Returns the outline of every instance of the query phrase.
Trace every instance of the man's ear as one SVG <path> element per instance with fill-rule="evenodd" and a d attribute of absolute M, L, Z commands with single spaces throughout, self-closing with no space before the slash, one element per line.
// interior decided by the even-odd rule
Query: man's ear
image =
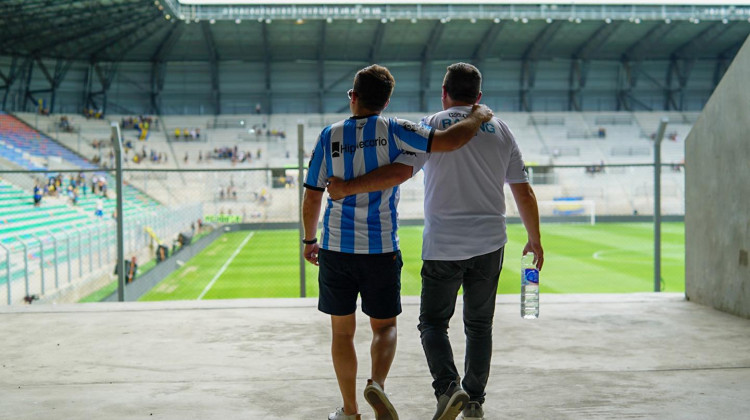
<path fill-rule="evenodd" d="M 390 100 L 389 98 L 386 102 L 386 103 L 383 108 L 384 111 L 388 106 L 390 102 Z"/>
<path fill-rule="evenodd" d="M 447 98 L 447 94 L 445 86 L 443 84 L 442 89 L 442 99 L 446 99 Z"/>
<path fill-rule="evenodd" d="M 482 92 L 480 91 L 478 96 L 475 102 L 476 103 L 480 103 L 480 101 L 482 96 Z"/>

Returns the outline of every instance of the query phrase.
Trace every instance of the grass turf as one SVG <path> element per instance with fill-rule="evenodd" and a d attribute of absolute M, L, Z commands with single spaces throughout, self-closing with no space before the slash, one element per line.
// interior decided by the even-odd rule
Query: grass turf
<path fill-rule="evenodd" d="M 261 230 L 250 232 L 237 232 L 223 235 L 141 298 L 147 301 L 196 299 L 206 290 L 203 299 L 221 299 L 267 297 L 300 297 L 298 232 L 294 230 Z M 608 224 L 601 223 L 593 226 L 578 224 L 547 224 L 542 227 L 545 262 L 541 275 L 541 293 L 624 293 L 653 291 L 653 225 L 638 223 Z M 684 223 L 663 223 L 662 228 L 662 291 L 684 292 Z M 402 295 L 419 295 L 421 286 L 421 226 L 400 227 L 399 233 L 404 263 L 402 271 Z M 504 266 L 498 293 L 518 293 L 520 289 L 520 258 L 526 235 L 522 225 L 509 225 L 508 230 L 509 241 L 506 246 Z M 307 296 L 317 296 L 317 267 L 305 263 Z M 229 263 L 230 258 L 247 238 L 246 243 Z"/>

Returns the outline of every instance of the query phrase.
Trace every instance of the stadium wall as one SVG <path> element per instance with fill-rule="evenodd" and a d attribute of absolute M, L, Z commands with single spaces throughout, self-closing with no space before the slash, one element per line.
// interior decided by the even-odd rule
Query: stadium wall
<path fill-rule="evenodd" d="M 133 282 L 125 285 L 125 301 L 136 301 L 179 267 L 185 261 L 187 261 L 199 253 L 225 232 L 224 229 L 217 228 L 208 234 L 202 237 L 193 243 L 180 249 L 163 261 L 159 263 L 153 268 L 141 276 L 136 273 L 136 277 Z M 118 294 L 116 290 L 115 292 L 103 299 L 103 302 L 118 302 Z M 232 230 L 228 227 L 227 231 Z"/>
<path fill-rule="evenodd" d="M 750 319 L 750 268 L 748 260 L 750 249 L 750 167 L 747 162 L 750 155 L 750 112 L 750 38 L 748 38 L 707 104 L 686 140 L 686 214 L 685 218 L 686 238 L 686 296 L 690 300 Z"/>

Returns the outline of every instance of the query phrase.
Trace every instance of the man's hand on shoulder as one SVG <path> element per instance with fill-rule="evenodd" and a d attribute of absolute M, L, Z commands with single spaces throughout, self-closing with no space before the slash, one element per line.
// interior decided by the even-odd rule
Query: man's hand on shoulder
<path fill-rule="evenodd" d="M 338 200 L 343 198 L 347 196 L 345 189 L 346 185 L 346 181 L 342 180 L 341 178 L 335 177 L 328 178 L 327 189 L 329 195 L 332 200 Z"/>
<path fill-rule="evenodd" d="M 474 104 L 472 107 L 471 113 L 470 115 L 478 118 L 481 122 L 485 122 L 489 121 L 494 117 L 494 113 L 490 108 L 483 104 Z"/>

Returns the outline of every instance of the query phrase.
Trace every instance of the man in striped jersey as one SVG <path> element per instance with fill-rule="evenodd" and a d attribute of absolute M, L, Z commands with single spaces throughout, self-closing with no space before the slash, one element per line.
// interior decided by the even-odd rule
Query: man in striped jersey
<path fill-rule="evenodd" d="M 454 420 L 462 411 L 464 420 L 480 420 L 484 418 L 483 409 L 492 353 L 492 328 L 498 283 L 506 243 L 504 182 L 509 184 L 529 238 L 523 253 L 534 252 L 537 268 L 542 269 L 544 257 L 541 242 L 537 204 L 518 145 L 508 126 L 497 118 L 481 125 L 476 138 L 456 152 L 407 155 L 402 154 L 395 162 L 354 180 L 329 179 L 328 195 L 336 199 L 377 189 L 387 188 L 404 181 L 424 167 L 425 175 L 425 223 L 422 252 L 422 286 L 419 329 L 424 350 L 433 381 L 437 407 L 433 420 Z M 423 122 L 443 129 L 462 122 L 481 97 L 481 72 L 471 64 L 457 63 L 448 67 L 443 84 L 442 102 L 444 110 L 426 118 Z M 466 351 L 463 381 L 459 379 L 447 330 L 454 311 L 459 287 L 463 287 L 463 314 L 466 337 Z"/>
<path fill-rule="evenodd" d="M 303 202 L 304 256 L 311 263 L 319 266 L 319 310 L 332 316 L 332 358 L 344 405 L 328 416 L 329 420 L 355 420 L 360 418 L 356 397 L 357 358 L 354 345 L 356 298 L 361 295 L 363 312 L 369 316 L 373 335 L 371 347 L 371 377 L 364 391 L 365 398 L 375 411 L 378 420 L 395 420 L 399 417 L 383 390 L 385 380 L 395 355 L 396 343 L 396 316 L 401 313 L 400 294 L 400 274 L 402 263 L 397 234 L 397 208 L 399 193 L 397 186 L 373 192 L 352 195 L 342 200 L 327 200 L 320 244 L 316 236 L 323 194 L 330 178 L 351 179 L 394 162 L 399 155 L 406 153 L 455 150 L 471 140 L 481 124 L 493 117 L 491 111 L 486 106 L 474 106 L 464 121 L 444 131 L 437 131 L 431 127 L 399 119 L 381 117 L 380 113 L 388 104 L 395 82 L 389 71 L 382 66 L 372 65 L 359 71 L 354 78 L 353 89 L 349 90 L 351 117 L 327 127 L 322 131 L 313 152 L 304 185 L 306 189 Z"/>

